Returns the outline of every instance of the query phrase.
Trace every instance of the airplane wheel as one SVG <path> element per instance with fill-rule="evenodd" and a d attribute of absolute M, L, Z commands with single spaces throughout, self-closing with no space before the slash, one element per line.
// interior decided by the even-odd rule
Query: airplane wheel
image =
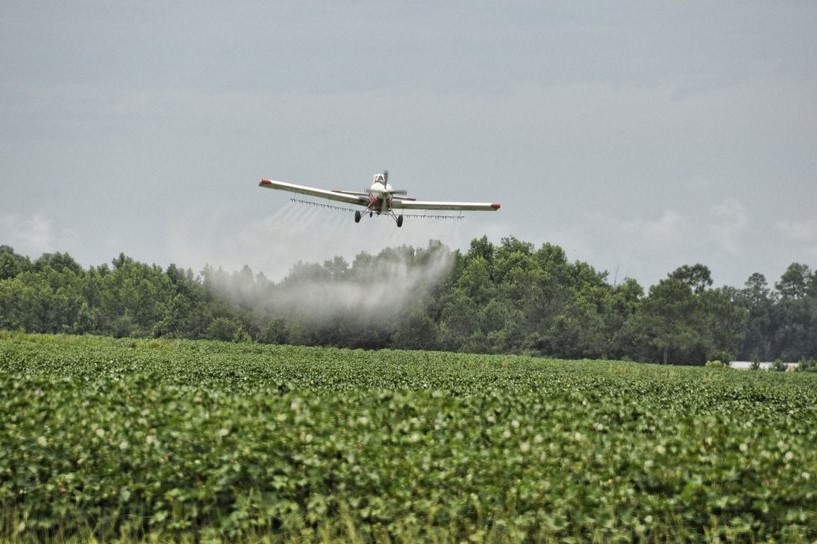
<path fill-rule="evenodd" d="M 403 215 L 398 215 L 397 220 L 397 226 L 398 228 L 402 226 L 403 222 Z"/>
<path fill-rule="evenodd" d="M 356 211 L 355 212 L 355 222 L 358 223 L 360 222 L 362 216 L 360 211 L 358 210 Z"/>

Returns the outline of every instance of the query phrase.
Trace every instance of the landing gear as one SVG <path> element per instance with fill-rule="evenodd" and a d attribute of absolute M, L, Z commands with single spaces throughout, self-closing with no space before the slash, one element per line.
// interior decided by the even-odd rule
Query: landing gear
<path fill-rule="evenodd" d="M 381 214 L 381 212 L 369 209 L 365 211 L 356 210 L 354 215 L 355 223 L 359 223 L 363 217 L 366 212 L 369 217 L 373 217 L 374 213 Z M 404 216 L 395 214 L 392 210 L 388 210 L 384 213 L 386 213 L 392 217 L 395 221 L 398 228 L 402 226 L 404 220 Z"/>

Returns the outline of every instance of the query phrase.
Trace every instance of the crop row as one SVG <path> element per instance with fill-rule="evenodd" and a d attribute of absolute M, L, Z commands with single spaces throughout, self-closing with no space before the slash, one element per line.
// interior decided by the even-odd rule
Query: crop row
<path fill-rule="evenodd" d="M 817 380 L 808 374 L 742 373 L 721 369 L 662 367 L 621 363 L 387 351 L 376 352 L 198 342 L 136 341 L 6 334 L 0 338 L 0 496 L 0 538 L 41 538 L 91 534 L 98 538 L 158 535 L 171 539 L 271 537 L 316 540 L 329 536 L 367 540 L 504 540 L 699 540 L 716 539 L 810 541 L 817 537 Z"/>

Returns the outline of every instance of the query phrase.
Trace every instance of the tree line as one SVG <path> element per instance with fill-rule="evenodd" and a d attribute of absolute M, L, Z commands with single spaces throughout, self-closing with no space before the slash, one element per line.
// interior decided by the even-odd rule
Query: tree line
<path fill-rule="evenodd" d="M 772 286 L 761 273 L 750 274 L 743 287 L 714 287 L 709 268 L 700 264 L 680 266 L 647 290 L 632 278 L 611 284 L 607 274 L 581 261 L 570 262 L 561 246 L 545 243 L 541 247 L 509 237 L 496 244 L 484 237 L 471 241 L 468 251 L 450 250 L 436 241 L 423 248 L 388 248 L 375 255 L 360 252 L 351 263 L 340 257 L 322 263 L 297 263 L 281 282 L 274 282 L 246 267 L 233 273 L 208 266 L 198 274 L 171 264 L 166 268 L 137 262 L 122 254 L 102 266 L 84 268 L 66 253 L 47 253 L 34 260 L 18 254 L 10 246 L 0 246 L 0 328 L 43 333 L 94 334 L 121 337 L 161 337 L 338 346 L 369 349 L 394 348 L 493 353 L 519 353 L 566 358 L 608 358 L 667 363 L 702 364 L 709 360 L 794 361 L 817 358 L 817 271 L 793 262 Z"/>

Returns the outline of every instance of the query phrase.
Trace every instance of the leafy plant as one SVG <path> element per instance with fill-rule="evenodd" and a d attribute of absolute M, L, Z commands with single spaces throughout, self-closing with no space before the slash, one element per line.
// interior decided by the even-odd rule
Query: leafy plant
<path fill-rule="evenodd" d="M 799 362 L 797 366 L 796 370 L 804 372 L 817 372 L 817 359 L 810 358 L 810 359 L 806 358 L 802 358 Z"/>
<path fill-rule="evenodd" d="M 121 540 L 186 541 L 240 540 L 323 541 L 762 541 L 812 542 L 817 536 L 817 376 L 810 373 L 721 373 L 693 367 L 670 367 L 606 361 L 559 361 L 517 356 L 480 356 L 421 351 L 371 351 L 195 341 L 141 340 L 0 333 L 0 540 L 22 541 Z"/>
<path fill-rule="evenodd" d="M 785 372 L 788 368 L 786 364 L 783 360 L 778 358 L 772 363 L 771 368 L 772 370 L 781 372 Z"/>

